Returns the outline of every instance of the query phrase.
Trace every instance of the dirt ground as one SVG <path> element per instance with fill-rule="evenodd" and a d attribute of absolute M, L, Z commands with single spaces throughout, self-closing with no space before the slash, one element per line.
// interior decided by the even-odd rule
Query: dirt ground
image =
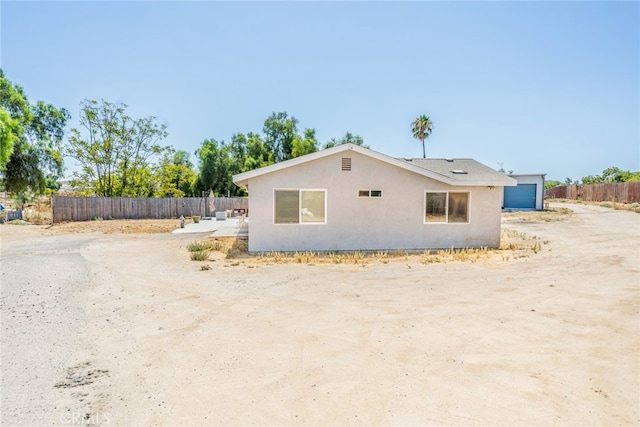
<path fill-rule="evenodd" d="M 537 242 L 536 250 L 508 251 L 462 262 L 425 262 L 425 254 L 371 258 L 359 263 L 280 262 L 272 257 L 229 259 L 215 253 L 205 262 L 190 261 L 187 245 L 202 236 L 168 234 L 177 226 L 174 222 L 102 221 L 53 227 L 0 225 L 2 241 L 2 424 L 75 425 L 548 425 L 640 425 L 640 214 L 592 206 L 561 204 L 574 214 L 516 213 L 503 215 L 503 226 L 514 241 Z"/>

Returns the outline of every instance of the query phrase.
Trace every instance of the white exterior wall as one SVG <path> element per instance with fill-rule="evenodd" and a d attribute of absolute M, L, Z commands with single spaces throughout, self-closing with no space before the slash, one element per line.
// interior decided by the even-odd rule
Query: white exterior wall
<path fill-rule="evenodd" d="M 501 210 L 503 187 L 454 187 L 410 172 L 353 151 L 347 151 L 248 180 L 250 217 L 249 246 L 250 252 L 296 251 L 381 250 L 412 250 L 430 248 L 498 247 L 500 238 Z M 326 189 L 326 224 L 274 224 L 274 188 L 281 189 Z M 469 224 L 424 224 L 425 191 L 442 191 L 469 192 Z M 383 198 L 358 198 L 358 190 L 364 189 L 383 190 Z M 352 171 L 341 171 L 341 157 L 352 157 Z"/>
<path fill-rule="evenodd" d="M 536 197 L 535 210 L 543 210 L 544 196 L 544 180 L 545 174 L 526 174 L 521 175 L 508 175 L 517 180 L 518 184 L 536 184 Z"/>

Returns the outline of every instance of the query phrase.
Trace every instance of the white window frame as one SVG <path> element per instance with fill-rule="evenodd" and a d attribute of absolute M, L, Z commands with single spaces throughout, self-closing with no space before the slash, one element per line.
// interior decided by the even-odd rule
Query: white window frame
<path fill-rule="evenodd" d="M 470 224 L 471 220 L 471 191 L 451 191 L 429 190 L 425 190 L 424 193 L 423 208 L 422 212 L 423 224 L 434 225 L 461 225 Z M 467 194 L 467 222 L 449 222 L 449 193 L 462 193 Z M 434 221 L 427 221 L 426 217 L 427 197 L 427 193 L 436 194 L 445 194 L 445 221 L 440 222 Z"/>
<path fill-rule="evenodd" d="M 272 199 L 273 207 L 273 225 L 282 226 L 292 226 L 301 225 L 305 226 L 310 225 L 327 225 L 327 189 L 317 188 L 274 188 L 272 193 L 273 197 Z M 298 223 L 280 223 L 276 222 L 276 191 L 298 191 Z M 324 192 L 324 222 L 302 222 L 302 192 Z"/>
<path fill-rule="evenodd" d="M 356 191 L 359 198 L 382 198 L 383 196 L 383 190 L 381 189 L 360 189 Z M 374 196 L 370 195 L 375 191 L 376 192 L 380 192 L 380 196 Z M 359 194 L 362 192 L 367 192 L 367 195 L 363 195 Z"/>

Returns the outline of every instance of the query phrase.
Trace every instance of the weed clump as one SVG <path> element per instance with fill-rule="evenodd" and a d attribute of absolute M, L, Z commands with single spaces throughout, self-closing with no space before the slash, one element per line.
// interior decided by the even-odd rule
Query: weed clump
<path fill-rule="evenodd" d="M 205 251 L 193 251 L 190 253 L 190 257 L 192 261 L 204 261 L 208 260 L 209 256 L 209 251 L 203 250 Z"/>
<path fill-rule="evenodd" d="M 197 242 L 192 242 L 187 245 L 187 250 L 190 252 L 198 252 L 207 251 L 211 249 L 211 245 L 209 243 Z"/>

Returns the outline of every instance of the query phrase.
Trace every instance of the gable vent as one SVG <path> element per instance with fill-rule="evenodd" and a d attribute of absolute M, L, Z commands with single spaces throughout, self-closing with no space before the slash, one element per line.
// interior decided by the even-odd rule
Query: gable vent
<path fill-rule="evenodd" d="M 342 171 L 351 171 L 351 164 L 352 166 L 351 158 L 342 158 L 342 160 L 341 167 Z"/>

